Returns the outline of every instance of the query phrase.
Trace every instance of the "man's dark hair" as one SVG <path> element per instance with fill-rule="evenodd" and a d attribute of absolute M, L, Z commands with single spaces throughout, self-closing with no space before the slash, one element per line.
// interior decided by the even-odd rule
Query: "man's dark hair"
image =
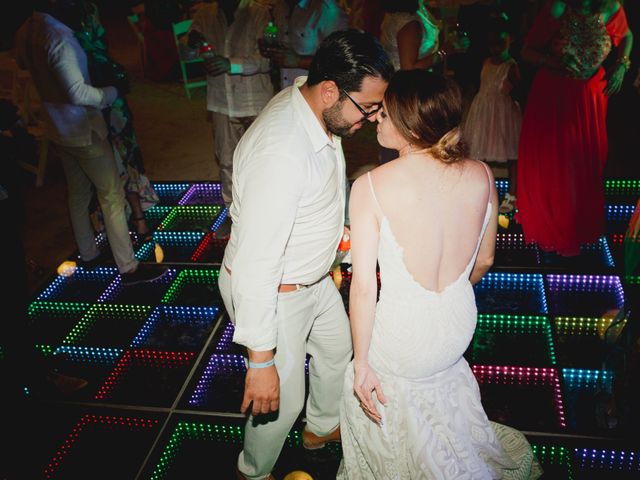
<path fill-rule="evenodd" d="M 312 86 L 326 80 L 333 80 L 338 87 L 348 92 L 355 92 L 360 90 L 363 79 L 367 76 L 377 77 L 387 81 L 391 79 L 394 69 L 387 55 L 378 40 L 369 33 L 354 29 L 333 32 L 321 43 L 312 61 L 308 74 L 307 85 Z"/>

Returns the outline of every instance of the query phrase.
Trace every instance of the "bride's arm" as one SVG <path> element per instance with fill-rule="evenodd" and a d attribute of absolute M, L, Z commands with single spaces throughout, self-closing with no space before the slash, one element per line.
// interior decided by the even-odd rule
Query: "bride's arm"
<path fill-rule="evenodd" d="M 351 223 L 351 239 L 352 277 L 349 300 L 350 310 L 350 320 L 354 350 L 354 390 L 359 399 L 364 410 L 371 419 L 379 423 L 381 418 L 372 399 L 372 393 L 375 391 L 379 401 L 384 404 L 386 401 L 375 373 L 369 366 L 368 357 L 374 321 L 377 295 L 377 280 L 376 271 L 379 234 L 379 222 L 366 175 L 363 175 L 354 182 L 351 192 L 349 207 Z"/>
<path fill-rule="evenodd" d="M 349 313 L 354 347 L 354 364 L 367 364 L 375 311 L 377 292 L 377 283 L 376 270 L 379 233 L 379 224 L 372 204 L 370 191 L 367 178 L 363 175 L 354 182 L 351 192 L 349 207 L 351 226 L 351 242 L 352 276 L 349 300 L 350 309 Z"/>
<path fill-rule="evenodd" d="M 497 230 L 498 226 L 498 195 L 496 190 L 494 177 L 490 169 L 486 169 L 489 176 L 490 191 L 489 194 L 490 202 L 492 206 L 490 219 L 481 242 L 473 269 L 470 275 L 470 283 L 474 285 L 481 280 L 484 275 L 489 271 L 493 264 L 494 260 Z"/>

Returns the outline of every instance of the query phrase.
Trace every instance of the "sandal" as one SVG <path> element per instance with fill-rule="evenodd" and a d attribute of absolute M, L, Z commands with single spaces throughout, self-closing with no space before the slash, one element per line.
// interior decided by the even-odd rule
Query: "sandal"
<path fill-rule="evenodd" d="M 136 234 L 138 239 L 141 243 L 145 243 L 150 242 L 153 238 L 152 232 L 147 228 L 146 223 L 146 219 L 143 215 L 142 217 L 132 217 L 130 222 L 135 223 L 136 227 L 140 227 L 141 223 L 139 222 L 144 222 L 144 230 L 141 232 L 139 228 L 135 228 Z"/>
<path fill-rule="evenodd" d="M 516 196 L 509 193 L 506 193 L 498 209 L 499 213 L 504 214 L 512 213 L 515 208 Z"/>

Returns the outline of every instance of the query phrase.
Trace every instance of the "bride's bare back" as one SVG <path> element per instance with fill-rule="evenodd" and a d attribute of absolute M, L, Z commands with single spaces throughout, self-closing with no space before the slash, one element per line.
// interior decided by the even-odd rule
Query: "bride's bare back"
<path fill-rule="evenodd" d="M 384 165 L 370 172 L 372 190 L 369 206 L 380 224 L 386 220 L 394 238 L 403 252 L 403 261 L 410 275 L 426 290 L 439 292 L 458 279 L 467 266 L 475 251 L 489 201 L 493 204 L 489 225 L 482 240 L 477 263 L 483 265 L 492 262 L 496 231 L 497 196 L 492 174 L 484 164 L 473 160 L 463 160 L 449 165 L 434 159 L 426 153 L 413 153 Z"/>

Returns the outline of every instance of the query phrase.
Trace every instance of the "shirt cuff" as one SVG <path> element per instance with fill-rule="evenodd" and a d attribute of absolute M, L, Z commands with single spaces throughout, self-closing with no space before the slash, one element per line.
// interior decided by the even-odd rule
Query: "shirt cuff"
<path fill-rule="evenodd" d="M 115 101 L 118 96 L 118 92 L 116 88 L 111 86 L 109 86 L 102 89 L 103 91 L 103 97 L 102 108 L 104 108 L 110 106 Z"/>

